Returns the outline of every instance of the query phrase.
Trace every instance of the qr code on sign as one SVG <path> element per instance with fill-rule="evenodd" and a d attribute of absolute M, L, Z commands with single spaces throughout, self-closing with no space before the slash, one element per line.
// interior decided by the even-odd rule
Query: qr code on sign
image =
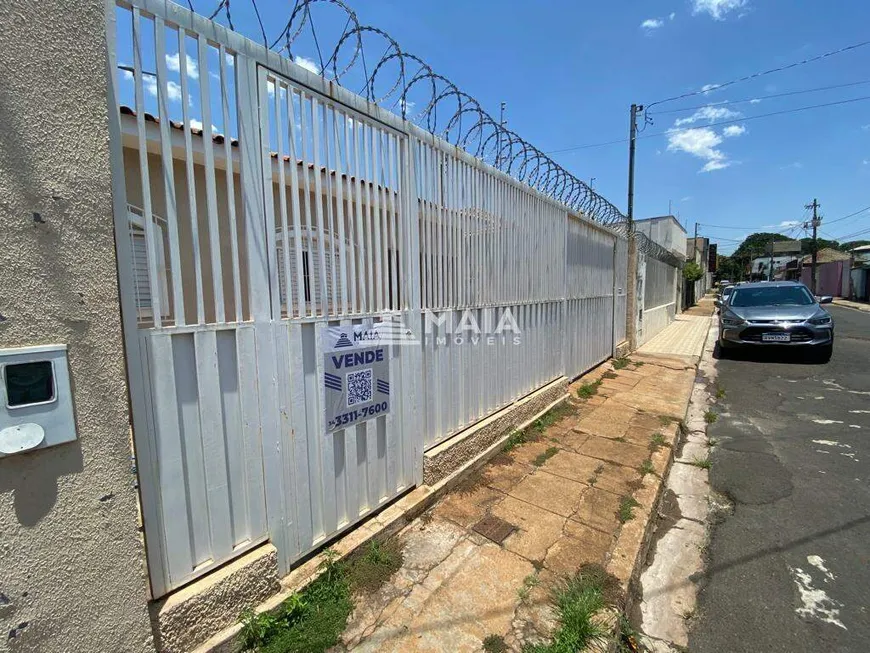
<path fill-rule="evenodd" d="M 373 394 L 372 373 L 372 369 L 368 368 L 357 372 L 348 373 L 346 377 L 347 381 L 347 407 L 359 404 L 370 402 Z"/>

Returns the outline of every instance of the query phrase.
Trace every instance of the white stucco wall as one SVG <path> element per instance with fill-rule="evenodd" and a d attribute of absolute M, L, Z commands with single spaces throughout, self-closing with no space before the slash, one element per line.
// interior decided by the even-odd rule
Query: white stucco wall
<path fill-rule="evenodd" d="M 0 2 L 0 190 L 0 348 L 63 342 L 68 346 L 79 440 L 72 443 L 0 459 L 0 649 L 14 651 L 154 651 L 148 617 L 144 555 L 137 524 L 137 500 L 129 439 L 127 390 L 118 303 L 111 200 L 106 89 L 106 51 L 103 0 Z"/>

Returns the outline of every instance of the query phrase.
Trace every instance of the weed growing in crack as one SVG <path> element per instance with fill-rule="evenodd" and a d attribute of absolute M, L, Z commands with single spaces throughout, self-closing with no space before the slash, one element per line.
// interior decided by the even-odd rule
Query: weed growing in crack
<path fill-rule="evenodd" d="M 644 460 L 639 469 L 642 475 L 645 475 L 654 473 L 654 468 L 651 459 L 647 458 L 648 459 Z"/>
<path fill-rule="evenodd" d="M 637 368 L 639 368 L 646 364 L 645 363 L 644 361 L 633 361 L 634 366 Z"/>
<path fill-rule="evenodd" d="M 518 591 L 518 597 L 520 602 L 525 603 L 528 599 L 532 588 L 536 587 L 540 584 L 540 580 L 536 573 L 532 573 L 524 578 L 522 587 Z"/>
<path fill-rule="evenodd" d="M 662 447 L 667 445 L 667 441 L 664 435 L 659 432 L 657 432 L 652 435 L 649 447 L 652 452 L 656 452 Z"/>
<path fill-rule="evenodd" d="M 525 433 L 521 431 L 514 431 L 507 439 L 502 448 L 502 452 L 510 452 L 518 446 L 527 442 L 527 439 Z"/>
<path fill-rule="evenodd" d="M 627 357 L 622 357 L 620 358 L 614 359 L 612 363 L 612 367 L 616 370 L 621 370 L 627 367 L 632 361 Z"/>
<path fill-rule="evenodd" d="M 659 420 L 662 426 L 668 426 L 675 421 L 673 418 L 665 415 L 659 415 Z"/>
<path fill-rule="evenodd" d="M 708 438 L 708 445 L 712 447 L 717 445 L 718 443 L 718 439 L 714 438 Z"/>
<path fill-rule="evenodd" d="M 715 397 L 718 399 L 722 399 L 726 397 L 726 392 L 724 388 L 720 385 L 717 385 L 717 388 L 715 393 Z"/>
<path fill-rule="evenodd" d="M 242 650 L 255 650 L 261 653 L 321 653 L 337 645 L 353 607 L 353 593 L 370 594 L 377 591 L 401 565 L 403 560 L 400 545 L 394 539 L 383 543 L 372 542 L 365 549 L 343 561 L 338 561 L 339 554 L 330 548 L 324 551 L 319 576 L 300 592 L 293 594 L 274 611 L 259 614 L 247 609 L 241 616 L 242 629 L 240 635 Z"/>
<path fill-rule="evenodd" d="M 559 452 L 559 449 L 556 447 L 549 447 L 546 451 L 538 455 L 533 461 L 533 465 L 540 467 L 548 460 Z"/>
<path fill-rule="evenodd" d="M 712 462 L 709 457 L 707 457 L 702 459 L 698 458 L 694 459 L 690 464 L 699 468 L 709 470 L 712 466 Z"/>
<path fill-rule="evenodd" d="M 618 378 L 618 375 L 612 371 L 608 370 L 602 376 L 603 379 L 614 379 Z"/>
<path fill-rule="evenodd" d="M 482 642 L 484 653 L 506 653 L 509 649 L 503 637 L 495 634 L 490 634 Z"/>
<path fill-rule="evenodd" d="M 589 565 L 582 568 L 576 575 L 565 580 L 554 590 L 552 599 L 558 616 L 559 626 L 550 642 L 546 644 L 530 645 L 523 648 L 524 653 L 571 653 L 582 650 L 594 642 L 604 641 L 610 631 L 596 616 L 611 600 L 609 596 L 618 585 L 602 568 L 596 565 Z"/>
<path fill-rule="evenodd" d="M 638 653 L 642 650 L 638 642 L 639 638 L 639 634 L 633 627 L 625 614 L 620 614 L 618 623 L 619 633 L 618 640 L 616 644 L 616 653 Z"/>
<path fill-rule="evenodd" d="M 716 422 L 718 418 L 718 414 L 713 411 L 709 410 L 704 413 L 704 421 L 708 424 L 712 424 Z"/>
<path fill-rule="evenodd" d="M 594 382 L 582 384 L 576 391 L 578 398 L 583 399 L 588 399 L 596 395 L 601 384 L 601 380 L 599 380 Z"/>
<path fill-rule="evenodd" d="M 641 505 L 632 497 L 628 496 L 623 496 L 619 503 L 618 514 L 619 521 L 623 524 L 634 518 L 633 509 Z"/>

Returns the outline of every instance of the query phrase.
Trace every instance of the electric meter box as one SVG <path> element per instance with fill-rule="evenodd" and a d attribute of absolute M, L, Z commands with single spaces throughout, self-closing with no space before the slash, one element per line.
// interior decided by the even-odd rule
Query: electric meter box
<path fill-rule="evenodd" d="M 45 345 L 32 347 L 0 349 L 0 458 L 73 441 L 77 438 L 66 345 Z"/>

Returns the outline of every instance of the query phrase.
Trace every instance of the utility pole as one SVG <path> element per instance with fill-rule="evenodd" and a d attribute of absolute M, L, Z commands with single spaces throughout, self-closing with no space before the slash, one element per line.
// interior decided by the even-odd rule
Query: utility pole
<path fill-rule="evenodd" d="M 630 134 L 627 217 L 628 243 L 628 252 L 626 302 L 627 306 L 626 317 L 626 333 L 630 350 L 634 351 L 637 347 L 637 247 L 634 224 L 634 178 L 635 156 L 638 112 L 644 110 L 642 105 L 632 104 L 630 115 Z"/>
<path fill-rule="evenodd" d="M 817 294 L 817 256 L 818 252 L 817 231 L 822 219 L 818 215 L 819 203 L 815 197 L 812 203 L 804 207 L 813 210 L 812 229 L 811 260 L 811 289 L 814 295 Z"/>

